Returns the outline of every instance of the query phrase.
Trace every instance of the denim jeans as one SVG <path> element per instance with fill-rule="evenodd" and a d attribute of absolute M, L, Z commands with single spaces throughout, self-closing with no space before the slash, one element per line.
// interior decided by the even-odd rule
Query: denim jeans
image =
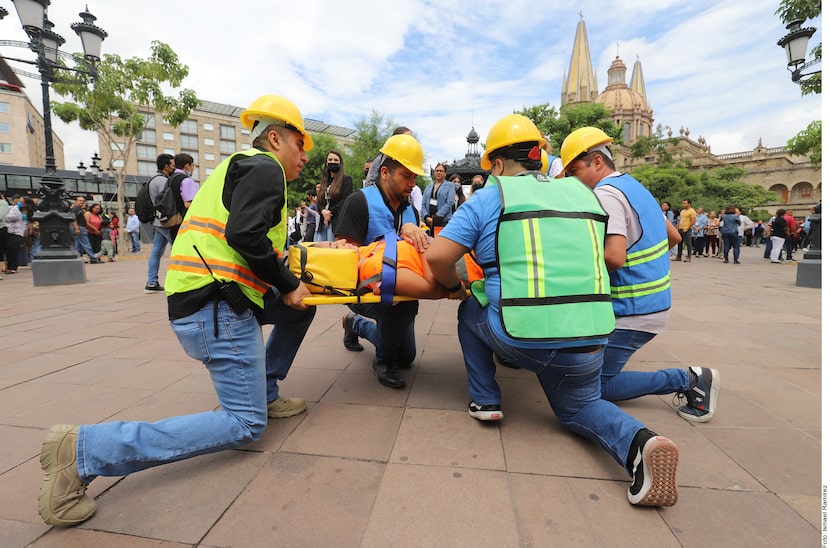
<path fill-rule="evenodd" d="M 131 244 L 131 252 L 136 252 L 140 251 L 141 246 L 140 237 L 140 229 L 129 233 Z"/>
<path fill-rule="evenodd" d="M 501 404 L 500 389 L 495 379 L 496 369 L 492 354 L 497 353 L 509 361 L 535 373 L 557 418 L 571 431 L 598 442 L 624 468 L 630 447 L 637 432 L 644 427 L 643 423 L 627 414 L 614 404 L 601 398 L 600 377 L 603 360 L 603 349 L 588 353 L 565 352 L 560 349 L 528 349 L 506 345 L 495 336 L 488 321 L 486 308 L 481 308 L 474 299 L 466 299 L 458 308 L 458 332 L 468 376 L 470 396 L 478 405 Z"/>
<path fill-rule="evenodd" d="M 302 311 L 290 307 L 284 304 L 279 293 L 274 292 L 266 293 L 264 310 L 265 314 L 264 324 L 274 325 L 265 347 L 266 380 L 267 402 L 273 402 L 279 398 L 279 390 L 278 381 L 284 380 L 291 366 L 308 329 L 314 318 L 316 311 L 316 307 L 310 307 Z"/>
<path fill-rule="evenodd" d="M 349 305 L 350 309 L 359 314 L 354 323 L 354 331 L 361 337 L 366 339 L 375 346 L 375 361 L 382 364 L 407 366 L 414 361 L 416 354 L 416 346 L 414 330 L 414 321 L 418 311 L 418 301 L 404 301 L 391 306 L 377 304 Z M 374 322 L 359 316 L 364 316 L 375 320 Z"/>
<path fill-rule="evenodd" d="M 89 240 L 87 228 L 85 227 L 79 227 L 80 233 L 75 235 L 74 248 L 80 255 L 87 254 L 90 259 L 93 259 L 95 254 L 92 248 Z"/>
<path fill-rule="evenodd" d="M 213 301 L 209 303 L 195 314 L 169 322 L 188 356 L 203 362 L 210 375 L 220 404 L 219 410 L 163 419 L 155 423 L 122 421 L 79 426 L 77 451 L 78 472 L 83 482 L 89 482 L 97 476 L 115 476 L 127 474 L 162 464 L 236 447 L 259 439 L 267 424 L 265 357 L 261 327 L 250 310 L 238 315 L 221 300 L 218 305 L 219 337 L 214 337 Z"/>
<path fill-rule="evenodd" d="M 154 231 L 153 246 L 148 263 L 148 274 L 147 285 L 157 285 L 159 281 L 159 274 L 160 262 L 168 244 L 172 244 L 172 237 L 169 229 L 164 227 L 154 226 Z"/>
<path fill-rule="evenodd" d="M 740 253 L 741 236 L 736 233 L 725 233 L 722 234 L 724 246 L 723 253 L 723 258 L 728 261 L 728 258 L 730 247 L 733 251 L 733 256 L 735 261 L 739 261 Z"/>
<path fill-rule="evenodd" d="M 634 353 L 652 339 L 656 334 L 634 330 L 616 329 L 605 348 L 601 377 L 602 389 L 602 398 L 609 401 L 621 401 L 646 395 L 669 394 L 688 390 L 690 386 L 690 375 L 687 369 L 672 368 L 650 372 L 630 371 L 623 371 L 624 367 Z"/>

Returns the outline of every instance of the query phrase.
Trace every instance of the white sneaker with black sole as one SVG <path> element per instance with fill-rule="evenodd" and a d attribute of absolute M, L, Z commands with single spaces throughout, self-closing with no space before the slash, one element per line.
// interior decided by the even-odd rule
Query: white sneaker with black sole
<path fill-rule="evenodd" d="M 482 421 L 495 421 L 503 419 L 503 414 L 501 410 L 500 405 L 496 404 L 484 405 L 478 405 L 475 401 L 470 401 L 468 408 L 468 412 L 472 418 Z"/>

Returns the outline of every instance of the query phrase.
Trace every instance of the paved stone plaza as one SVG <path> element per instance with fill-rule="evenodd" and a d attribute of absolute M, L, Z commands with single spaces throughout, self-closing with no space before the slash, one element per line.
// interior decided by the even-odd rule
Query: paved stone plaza
<path fill-rule="evenodd" d="M 342 347 L 341 306 L 321 306 L 281 393 L 309 399 L 309 412 L 289 419 L 273 420 L 259 443 L 121 477 L 96 479 L 88 491 L 99 503 L 95 517 L 73 529 L 44 526 L 37 512 L 37 494 L 43 477 L 38 459 L 45 430 L 54 423 L 91 423 L 114 420 L 153 420 L 212 409 L 218 404 L 205 369 L 184 354 L 167 322 L 165 297 L 145 294 L 146 257 L 127 257 L 116 263 L 86 266 L 86 284 L 35 288 L 28 268 L 0 280 L 0 437 L 0 547 L 298 546 L 377 547 L 651 546 L 658 547 L 817 546 L 821 527 L 821 289 L 795 287 L 796 264 L 772 265 L 761 259 L 761 249 L 744 247 L 741 266 L 704 258 L 672 265 L 674 304 L 668 329 L 635 355 L 629 367 L 642 370 L 699 365 L 720 369 L 722 385 L 716 416 L 707 424 L 691 424 L 674 414 L 671 396 L 641 398 L 621 405 L 652 429 L 673 439 L 680 449 L 679 504 L 667 509 L 634 508 L 626 501 L 627 476 L 600 447 L 569 433 L 556 421 L 533 374 L 500 367 L 505 419 L 499 424 L 482 424 L 467 416 L 466 376 L 455 328 L 456 301 L 422 301 L 417 323 L 418 357 L 402 391 L 381 387 L 371 373 L 371 345 L 362 353 L 349 353 Z"/>

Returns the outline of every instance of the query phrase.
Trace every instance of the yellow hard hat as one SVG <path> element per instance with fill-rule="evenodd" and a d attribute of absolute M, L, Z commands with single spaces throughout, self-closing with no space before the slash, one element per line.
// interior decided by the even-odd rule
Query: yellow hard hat
<path fill-rule="evenodd" d="M 306 152 L 313 148 L 313 138 L 305 131 L 303 118 L 297 106 L 287 98 L 272 94 L 268 94 L 255 99 L 246 110 L 241 113 L 240 118 L 242 125 L 248 129 L 252 129 L 256 121 L 263 121 L 268 123 L 283 122 L 300 133 L 303 137 L 303 147 Z"/>
<path fill-rule="evenodd" d="M 492 165 L 488 155 L 493 151 L 512 144 L 537 141 L 541 150 L 544 146 L 546 141 L 534 123 L 527 117 L 517 114 L 510 114 L 496 122 L 489 131 L 486 141 L 486 149 L 481 160 L 481 167 L 486 170 L 491 169 Z"/>
<path fill-rule="evenodd" d="M 601 130 L 599 128 L 588 126 L 576 130 L 566 137 L 561 146 L 561 156 L 563 166 L 566 170 L 573 160 L 585 152 L 597 146 L 604 145 L 612 142 L 614 140 Z"/>
<path fill-rule="evenodd" d="M 545 149 L 541 149 L 541 161 L 542 165 L 540 170 L 542 174 L 547 175 L 550 164 L 550 157 Z"/>
<path fill-rule="evenodd" d="M 392 135 L 385 143 L 380 150 L 381 153 L 399 162 L 405 167 L 417 175 L 424 176 L 423 163 L 423 151 L 421 145 L 413 136 L 406 134 Z"/>

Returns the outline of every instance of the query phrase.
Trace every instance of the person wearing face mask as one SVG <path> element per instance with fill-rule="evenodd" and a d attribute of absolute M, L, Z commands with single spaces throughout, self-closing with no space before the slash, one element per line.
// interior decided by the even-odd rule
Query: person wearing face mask
<path fill-rule="evenodd" d="M 317 196 L 317 202 L 320 213 L 320 217 L 316 227 L 314 242 L 325 241 L 335 241 L 333 229 L 334 221 L 344 201 L 353 192 L 353 185 L 352 178 L 344 173 L 344 167 L 341 154 L 335 150 L 330 150 L 326 157 L 326 163 L 322 173 Z"/>

